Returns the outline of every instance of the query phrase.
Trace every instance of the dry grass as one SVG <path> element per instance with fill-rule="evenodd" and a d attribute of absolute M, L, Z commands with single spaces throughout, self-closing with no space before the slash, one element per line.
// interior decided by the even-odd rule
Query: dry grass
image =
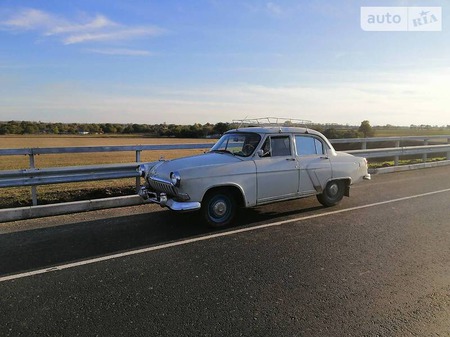
<path fill-rule="evenodd" d="M 200 139 L 176 139 L 168 138 L 162 139 L 138 137 L 62 136 L 0 136 L 0 148 L 27 148 L 92 146 L 148 145 L 202 143 L 214 143 L 214 140 Z M 95 198 L 128 194 L 133 193 L 135 186 L 135 179 L 121 179 L 95 182 L 87 182 L 42 186 L 37 187 L 39 204 L 45 204 L 63 201 L 84 200 Z M 35 157 L 35 164 L 36 168 L 52 167 L 105 164 L 126 163 L 135 162 L 135 152 L 91 153 L 69 154 L 41 155 Z M 0 208 L 27 206 L 31 204 L 31 188 L 6 188 L 0 190 Z M 145 162 L 157 160 L 162 157 L 170 159 L 196 154 L 202 154 L 203 149 L 191 150 L 145 151 L 141 152 L 141 161 Z M 12 170 L 29 168 L 29 156 L 1 156 L 0 161 L 0 170 Z"/>
<path fill-rule="evenodd" d="M 214 143 L 214 140 L 204 139 L 143 138 L 131 137 L 97 137 L 75 136 L 35 136 L 31 137 L 21 136 L 0 136 L 0 148 L 33 148 L 56 147 L 110 146 L 137 145 L 185 144 L 202 143 Z M 89 153 L 47 155 L 40 155 L 35 157 L 35 164 L 36 168 L 84 165 L 127 163 L 135 161 L 135 152 Z M 162 157 L 167 159 L 171 159 L 189 155 L 204 153 L 202 149 L 195 150 L 142 151 L 141 155 L 141 161 L 155 161 Z M 0 170 L 5 170 L 24 169 L 29 168 L 29 158 L 26 156 L 4 156 L 0 158 Z"/>

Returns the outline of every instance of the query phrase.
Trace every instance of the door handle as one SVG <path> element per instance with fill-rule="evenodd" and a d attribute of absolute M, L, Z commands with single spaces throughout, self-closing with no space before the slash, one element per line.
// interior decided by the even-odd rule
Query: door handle
<path fill-rule="evenodd" d="M 329 159 L 329 157 L 327 156 L 321 156 L 320 159 Z"/>
<path fill-rule="evenodd" d="M 287 161 L 295 161 L 295 158 L 286 158 Z"/>

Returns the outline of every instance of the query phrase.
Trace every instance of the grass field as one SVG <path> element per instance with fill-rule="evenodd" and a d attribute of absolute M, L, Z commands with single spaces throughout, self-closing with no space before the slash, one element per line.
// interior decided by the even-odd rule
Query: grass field
<path fill-rule="evenodd" d="M 27 136 L 0 136 L 0 148 L 33 148 L 56 147 L 110 146 L 135 145 L 185 144 L 200 143 L 209 143 L 213 144 L 216 140 L 206 139 L 185 139 L 163 138 L 125 137 L 121 136 L 109 137 L 65 136 L 35 136 L 31 137 Z M 41 155 L 35 157 L 35 166 L 38 168 L 83 165 L 87 165 L 121 163 L 135 162 L 135 152 L 131 151 L 129 152 L 93 153 Z M 163 156 L 167 159 L 171 159 L 188 155 L 201 153 L 205 150 L 200 149 L 196 150 L 143 151 L 141 154 L 141 161 L 153 161 L 157 160 Z M 0 159 L 0 170 L 5 170 L 24 169 L 29 168 L 29 158 L 26 156 L 2 156 Z"/>

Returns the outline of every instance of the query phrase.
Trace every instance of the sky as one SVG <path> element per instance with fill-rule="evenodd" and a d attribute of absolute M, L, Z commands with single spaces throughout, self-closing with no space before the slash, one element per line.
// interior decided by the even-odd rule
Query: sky
<path fill-rule="evenodd" d="M 274 116 L 310 120 L 315 123 L 334 123 L 356 125 L 367 119 L 373 125 L 450 125 L 450 2 L 443 0 L 406 1 L 402 0 L 353 0 L 345 1 L 315 0 L 307 1 L 275 0 L 269 1 L 235 0 L 83 0 L 71 1 L 49 0 L 1 0 L 0 5 L 0 121 L 17 120 L 52 122 L 103 123 L 182 124 L 230 122 L 236 119 Z M 441 31 L 366 31 L 361 28 L 361 8 L 374 6 L 405 7 L 442 7 Z"/>

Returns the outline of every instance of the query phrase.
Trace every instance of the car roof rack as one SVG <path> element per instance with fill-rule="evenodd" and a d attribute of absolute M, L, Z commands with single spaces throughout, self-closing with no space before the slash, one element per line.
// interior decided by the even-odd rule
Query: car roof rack
<path fill-rule="evenodd" d="M 238 124 L 238 129 L 242 127 L 261 127 L 265 126 L 300 127 L 308 127 L 308 123 L 309 124 L 313 123 L 309 120 L 297 119 L 292 118 L 274 117 L 264 117 L 260 118 L 247 118 L 240 120 L 233 120 L 233 124 Z"/>

